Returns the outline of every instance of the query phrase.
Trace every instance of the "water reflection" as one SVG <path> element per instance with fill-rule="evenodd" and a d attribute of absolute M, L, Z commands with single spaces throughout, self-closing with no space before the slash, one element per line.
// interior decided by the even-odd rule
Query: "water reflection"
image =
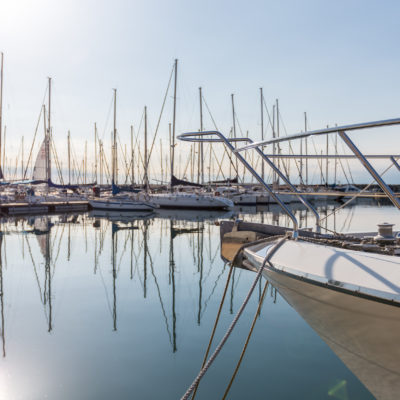
<path fill-rule="evenodd" d="M 260 208 L 237 208 L 231 212 L 198 212 L 165 210 L 153 214 L 95 213 L 42 217 L 2 219 L 0 241 L 0 282 L 2 354 L 9 372 L 20 378 L 9 385 L 16 398 L 40 398 L 47 394 L 54 398 L 108 398 L 114 395 L 106 390 L 110 385 L 120 398 L 131 398 L 133 393 L 139 397 L 147 398 L 178 398 L 199 367 L 212 326 L 226 277 L 227 267 L 220 259 L 219 232 L 214 220 L 238 217 L 268 223 L 291 225 L 275 206 Z M 240 305 L 253 277 L 248 271 L 235 269 L 222 322 L 227 324 Z M 296 316 L 281 300 L 275 289 L 271 287 L 268 301 L 279 310 L 278 322 L 285 315 L 291 325 Z M 282 333 L 272 331 L 261 313 L 259 326 L 260 338 L 253 338 L 261 346 L 276 340 Z M 40 365 L 44 373 L 35 380 L 36 393 L 30 393 L 34 383 L 26 383 L 25 364 Z M 219 374 L 200 388 L 199 397 L 212 398 L 221 380 Z M 246 383 L 252 380 L 243 366 L 241 383 L 232 392 L 232 398 L 243 398 L 248 390 Z M 314 218 L 300 205 L 292 205 L 303 227 L 311 225 Z M 337 360 L 334 368 L 361 393 L 367 393 Z M 356 213 L 350 207 L 337 218 L 337 226 L 349 226 Z M 264 356 L 260 353 L 249 357 L 249 363 L 262 366 L 272 375 L 275 367 L 266 365 Z M 248 328 L 245 323 L 233 341 L 231 351 L 235 354 Z M 231 372 L 232 358 L 221 361 L 222 371 Z M 154 373 L 163 384 L 158 388 L 149 387 Z M 306 335 L 312 335 L 297 321 L 293 329 Z M 328 214 L 336 206 L 323 204 L 319 210 Z M 254 388 L 254 397 L 261 397 L 265 387 L 260 383 L 260 389 Z M 316 344 L 309 345 L 306 357 L 320 357 L 312 354 Z M 63 390 L 51 382 L 66 381 Z M 261 282 L 254 302 L 261 296 Z M 106 382 L 111 374 L 117 382 Z M 25 321 L 32 333 L 24 331 Z M 255 309 L 250 307 L 248 313 L 252 317 Z M 320 380 L 320 371 L 315 376 L 311 379 Z M 37 349 L 40 356 L 31 352 L 31 348 Z M 117 392 L 119 387 L 126 388 L 126 392 Z M 319 352 L 328 352 L 319 344 Z M 69 352 L 74 361 L 66 361 Z M 76 383 L 83 375 L 85 383 Z M 334 228 L 330 220 L 327 227 Z M 306 395 L 306 388 L 299 391 Z M 329 373 L 329 369 L 317 368 Z"/>

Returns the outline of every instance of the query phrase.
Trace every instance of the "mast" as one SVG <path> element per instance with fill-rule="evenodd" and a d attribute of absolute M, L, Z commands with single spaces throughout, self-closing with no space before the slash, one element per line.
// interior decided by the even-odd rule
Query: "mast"
<path fill-rule="evenodd" d="M 306 136 L 305 141 L 305 153 L 306 157 L 305 164 L 306 173 L 306 177 L 305 182 L 307 186 L 308 184 L 308 147 L 308 139 Z M 305 128 L 305 132 L 307 132 L 307 114 L 308 113 L 304 112 L 304 118 Z"/>
<path fill-rule="evenodd" d="M 233 125 L 233 136 L 236 140 L 236 126 L 235 115 L 234 98 L 234 94 L 231 94 L 232 111 Z M 238 160 L 235 156 L 236 160 L 236 174 L 239 175 L 238 164 Z M 236 143 L 235 146 L 236 148 Z"/>
<path fill-rule="evenodd" d="M 145 106 L 144 113 L 144 170 L 145 168 L 144 175 L 144 183 L 146 192 L 148 192 L 148 165 L 147 146 L 147 106 Z"/>
<path fill-rule="evenodd" d="M 1 57 L 0 76 L 0 178 L 4 178 L 3 174 L 1 154 L 2 142 L 2 107 L 3 103 L 2 99 L 3 95 L 3 65 L 4 55 L 2 51 L 1 53 Z"/>
<path fill-rule="evenodd" d="M 203 156 L 204 158 L 203 149 L 203 142 L 199 142 L 199 158 L 200 170 L 201 184 L 204 184 L 204 161 Z M 203 122 L 202 95 L 202 89 L 203 88 L 199 87 L 199 91 L 200 109 L 200 131 L 203 131 Z"/>
<path fill-rule="evenodd" d="M 273 105 L 273 113 L 272 130 L 272 134 L 274 140 L 276 138 L 275 127 L 275 105 Z M 273 171 L 273 185 L 277 184 L 276 183 L 277 175 L 275 171 Z M 273 143 L 273 154 L 275 157 L 276 153 L 276 145 L 277 144 Z M 279 159 L 278 157 L 278 161 L 279 163 Z"/>
<path fill-rule="evenodd" d="M 164 176 L 163 165 L 163 156 L 162 141 L 160 137 L 160 159 L 161 175 L 161 184 L 163 181 Z"/>
<path fill-rule="evenodd" d="M 100 186 L 102 185 L 103 181 L 103 156 L 104 158 L 103 149 L 103 145 L 101 140 L 99 141 L 100 155 Z"/>
<path fill-rule="evenodd" d="M 171 162 L 170 167 L 172 166 L 172 138 L 171 123 L 169 123 L 169 151 L 170 149 L 169 153 L 170 161 Z M 172 177 L 172 173 L 171 171 L 171 175 Z"/>
<path fill-rule="evenodd" d="M 95 158 L 94 156 L 95 178 L 94 180 L 97 184 L 97 177 L 98 173 L 97 168 L 98 167 L 97 160 L 97 125 L 95 121 L 94 126 L 94 152 Z"/>
<path fill-rule="evenodd" d="M 276 124 L 277 130 L 276 135 L 278 139 L 280 136 L 279 116 L 279 102 L 277 98 L 276 100 Z M 277 183 L 279 189 L 280 180 L 279 176 L 277 176 Z M 280 147 L 279 143 L 277 144 L 278 148 L 278 155 L 280 155 L 281 151 L 280 152 Z M 278 169 L 280 169 L 280 160 L 278 157 Z"/>
<path fill-rule="evenodd" d="M 70 186 L 71 182 L 71 171 L 70 148 L 70 132 L 68 129 L 68 136 L 67 134 L 68 142 L 68 183 Z"/>
<path fill-rule="evenodd" d="M 48 91 L 48 105 L 47 118 L 48 116 L 47 125 L 46 136 L 45 140 L 46 160 L 46 180 L 48 183 L 51 179 L 51 170 L 50 151 L 51 129 L 51 79 L 49 76 L 48 81 L 49 88 Z"/>
<path fill-rule="evenodd" d="M 117 140 L 116 135 L 117 137 L 116 128 L 116 97 L 117 89 L 113 89 L 114 93 L 114 108 L 113 129 L 113 134 L 112 155 L 112 184 L 116 184 L 117 168 Z"/>
<path fill-rule="evenodd" d="M 260 91 L 260 99 L 261 117 L 261 139 L 263 142 L 264 138 L 264 125 L 263 106 L 263 89 L 261 86 Z M 262 162 L 262 170 L 261 175 L 263 181 L 264 179 L 264 162 Z"/>
<path fill-rule="evenodd" d="M 326 135 L 326 165 L 326 169 L 325 182 L 327 186 L 328 184 L 328 173 L 329 163 L 328 159 L 329 147 L 329 135 Z"/>
<path fill-rule="evenodd" d="M 85 141 L 84 156 L 84 183 L 86 186 L 87 180 L 87 140 Z"/>
<path fill-rule="evenodd" d="M 335 156 L 334 165 L 334 185 L 338 184 L 337 183 L 337 159 Z M 335 134 L 335 155 L 337 155 L 337 134 Z"/>
<path fill-rule="evenodd" d="M 5 160 L 5 155 L 6 139 L 6 133 L 7 127 L 5 124 L 4 128 L 4 132 L 3 137 L 4 138 L 3 143 L 3 158 L 2 156 L 3 162 L 3 170 L 0 171 L 6 170 L 5 169 L 6 165 Z M 2 171 L 2 173 L 4 177 L 4 173 Z"/>
<path fill-rule="evenodd" d="M 175 146 L 175 137 L 176 117 L 176 102 L 177 82 L 177 75 L 178 61 L 179 60 L 175 59 L 174 72 L 174 93 L 173 112 L 172 133 L 172 142 L 171 147 L 172 145 L 171 152 L 171 181 L 172 179 L 173 174 L 174 176 L 174 156 L 175 150 L 174 152 Z"/>
<path fill-rule="evenodd" d="M 22 136 L 21 145 L 21 176 L 23 179 L 24 171 L 24 136 Z"/>
<path fill-rule="evenodd" d="M 134 155 L 133 138 L 133 127 L 131 124 L 131 184 L 133 187 L 134 183 Z"/>

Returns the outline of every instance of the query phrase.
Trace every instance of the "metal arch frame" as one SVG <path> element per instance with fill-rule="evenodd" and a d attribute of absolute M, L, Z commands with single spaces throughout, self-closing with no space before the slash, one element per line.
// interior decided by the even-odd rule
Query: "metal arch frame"
<path fill-rule="evenodd" d="M 346 131 L 366 129 L 379 127 L 399 125 L 400 123 L 400 118 L 393 119 L 383 120 L 355 124 L 304 132 L 288 136 L 260 142 L 255 142 L 249 145 L 233 150 L 237 153 L 254 148 L 258 148 L 265 145 L 304 138 L 311 136 L 331 134 L 332 133 L 337 133 L 346 144 L 361 163 L 375 180 L 394 205 L 396 207 L 400 210 L 400 203 L 394 193 L 371 164 L 346 133 Z M 399 166 L 393 156 L 389 157 L 396 168 L 400 170 Z"/>
<path fill-rule="evenodd" d="M 255 147 L 264 146 L 271 144 L 304 138 L 311 136 L 315 136 L 328 134 L 333 133 L 338 133 L 341 131 L 345 131 L 366 129 L 379 127 L 399 125 L 400 123 L 400 118 L 393 119 L 383 120 L 363 123 L 360 123 L 329 128 L 304 132 L 268 140 L 261 141 L 255 142 L 247 146 L 245 146 L 239 149 L 235 149 L 235 151 L 239 152 L 250 149 Z"/>
<path fill-rule="evenodd" d="M 261 184 L 287 214 L 293 222 L 293 237 L 297 238 L 298 234 L 298 222 L 296 218 L 284 202 L 280 199 L 278 195 L 274 193 L 268 185 L 239 152 L 235 152 L 235 147 L 230 143 L 235 142 L 241 142 L 254 143 L 250 138 L 235 138 L 227 139 L 223 134 L 218 131 L 204 131 L 202 132 L 190 132 L 181 134 L 177 138 L 182 141 L 191 142 L 200 142 L 223 143 L 229 148 L 247 169 Z M 257 146 L 255 149 L 262 158 L 289 186 L 302 203 L 315 215 L 316 221 L 316 230 L 320 232 L 319 220 L 320 222 L 320 217 L 318 213 L 315 209 L 301 194 L 291 183 L 289 180 L 275 165 Z M 203 138 L 200 136 L 211 136 L 216 135 L 219 139 L 211 138 Z"/>

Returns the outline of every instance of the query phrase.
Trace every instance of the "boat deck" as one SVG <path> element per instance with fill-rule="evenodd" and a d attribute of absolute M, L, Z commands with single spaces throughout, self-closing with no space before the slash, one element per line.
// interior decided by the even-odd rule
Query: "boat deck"
<path fill-rule="evenodd" d="M 339 248 L 300 240 L 287 240 L 272 258 L 273 271 L 287 274 L 295 278 L 305 280 L 333 288 L 349 291 L 363 295 L 377 297 L 398 303 L 400 306 L 400 258 L 388 255 L 369 253 L 348 249 Z M 274 243 L 269 244 L 259 244 L 244 250 L 246 256 L 250 264 L 259 267 L 261 266 L 268 250 Z"/>

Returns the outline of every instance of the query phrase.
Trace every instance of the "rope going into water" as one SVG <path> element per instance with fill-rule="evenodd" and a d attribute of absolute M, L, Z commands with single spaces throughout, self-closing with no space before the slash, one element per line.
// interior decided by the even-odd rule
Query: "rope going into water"
<path fill-rule="evenodd" d="M 251 327 L 244 345 L 240 356 L 230 381 L 228 385 L 222 398 L 222 400 L 225 400 L 237 374 L 246 351 L 256 323 L 257 319 L 260 314 L 261 308 L 264 301 L 266 292 L 269 285 L 268 279 L 265 283 L 260 300 L 258 305 L 257 310 L 254 316 Z"/>
<path fill-rule="evenodd" d="M 211 347 L 215 334 L 219 321 L 221 312 L 223 307 L 232 274 L 233 268 L 236 264 L 240 255 L 243 251 L 247 247 L 256 245 L 260 243 L 273 241 L 283 236 L 277 236 L 279 237 L 274 236 L 274 237 L 265 238 L 257 240 L 258 241 L 243 244 L 237 251 L 235 255 L 230 263 L 230 267 L 227 278 L 223 294 L 220 303 L 219 307 L 210 338 L 203 360 L 201 367 L 202 368 L 205 366 Z M 195 399 L 198 388 L 198 383 L 193 392 L 191 400 Z"/>
<path fill-rule="evenodd" d="M 258 271 L 250 289 L 244 300 L 231 324 L 215 350 L 197 376 L 189 387 L 185 393 L 181 398 L 181 400 L 187 400 L 196 387 L 199 383 L 202 378 L 208 370 L 222 349 L 233 330 L 240 317 L 248 303 L 249 300 L 264 269 L 266 264 L 276 252 L 283 244 L 286 240 L 290 238 L 290 234 L 287 234 L 277 242 L 273 247 L 268 250 L 261 267 Z"/>

